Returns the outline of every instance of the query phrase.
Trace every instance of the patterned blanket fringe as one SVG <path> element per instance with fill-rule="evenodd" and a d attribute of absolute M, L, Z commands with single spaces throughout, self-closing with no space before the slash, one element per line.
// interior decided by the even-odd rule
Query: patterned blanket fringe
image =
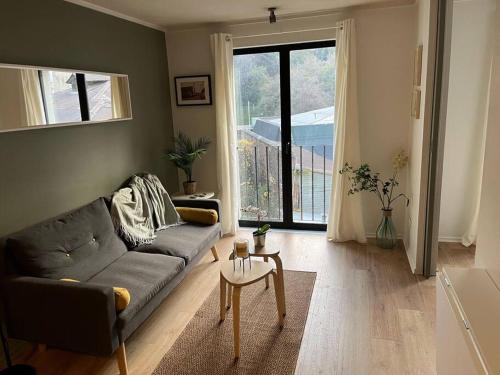
<path fill-rule="evenodd" d="M 118 220 L 113 218 L 113 223 L 115 227 L 116 231 L 120 236 L 120 237 L 133 247 L 136 247 L 142 245 L 151 244 L 156 237 L 153 233 L 152 237 L 141 237 L 134 235 L 127 230 L 126 230 L 124 225 Z"/>

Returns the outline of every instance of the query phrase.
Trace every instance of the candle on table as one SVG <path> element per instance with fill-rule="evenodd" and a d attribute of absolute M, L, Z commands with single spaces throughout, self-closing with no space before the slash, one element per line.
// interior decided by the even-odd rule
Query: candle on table
<path fill-rule="evenodd" d="M 242 239 L 237 239 L 239 240 L 235 240 L 234 246 L 235 244 L 236 255 L 241 258 L 245 258 L 249 256 L 249 253 L 248 240 Z"/>

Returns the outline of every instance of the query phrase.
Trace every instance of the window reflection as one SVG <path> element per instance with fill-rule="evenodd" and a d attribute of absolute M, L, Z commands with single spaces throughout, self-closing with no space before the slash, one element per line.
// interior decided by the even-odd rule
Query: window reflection
<path fill-rule="evenodd" d="M 83 73 L 71 71 L 40 69 L 8 65 L 0 67 L 0 131 L 13 130 L 29 127 L 37 127 L 55 124 L 70 124 L 88 121 L 103 121 L 131 118 L 131 110 L 128 77 L 121 75 L 111 75 L 96 73 Z"/>

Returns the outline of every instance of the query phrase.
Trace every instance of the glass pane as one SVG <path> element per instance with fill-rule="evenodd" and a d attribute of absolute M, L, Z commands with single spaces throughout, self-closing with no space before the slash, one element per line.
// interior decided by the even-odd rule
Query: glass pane
<path fill-rule="evenodd" d="M 280 79 L 279 52 L 240 55 L 234 56 L 234 65 L 238 143 L 241 207 L 254 206 L 266 211 L 268 215 L 266 220 L 275 221 L 283 221 L 281 154 Z M 255 215 L 241 211 L 240 218 L 244 220 L 256 220 Z"/>
<path fill-rule="evenodd" d="M 85 74 L 86 85 L 89 108 L 90 120 L 95 121 L 109 120 L 113 118 L 112 112 L 111 95 L 111 77 L 109 76 L 94 74 Z"/>
<path fill-rule="evenodd" d="M 46 108 L 46 115 L 50 123 L 64 123 L 81 121 L 81 116 L 79 98 L 75 74 L 70 72 L 50 71 L 41 71 L 43 91 Z"/>
<path fill-rule="evenodd" d="M 294 222 L 305 222 L 326 223 L 326 218 L 328 214 L 332 175 L 333 161 L 335 81 L 335 47 L 330 47 L 290 51 L 290 60 L 291 120 L 292 150 L 292 180 L 293 218 Z"/>

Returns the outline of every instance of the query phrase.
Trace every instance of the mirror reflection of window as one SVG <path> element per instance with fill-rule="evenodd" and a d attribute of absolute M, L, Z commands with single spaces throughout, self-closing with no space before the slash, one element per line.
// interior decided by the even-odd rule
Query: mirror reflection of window
<path fill-rule="evenodd" d="M 40 76 L 47 120 L 48 124 L 59 123 L 63 123 L 78 122 L 82 120 L 80 107 L 80 103 L 76 77 L 76 74 L 70 72 L 56 71 L 45 71 L 41 71 Z"/>
<path fill-rule="evenodd" d="M 50 125 L 63 124 L 73 125 L 90 121 L 103 121 L 127 119 L 132 119 L 128 78 L 124 75 L 117 75 L 100 73 L 69 71 L 9 65 L 0 65 L 0 132 L 32 127 L 41 127 Z"/>
<path fill-rule="evenodd" d="M 95 121 L 100 121 L 112 119 L 111 92 L 111 77 L 97 74 L 85 74 L 86 89 L 89 106 L 89 110 L 90 120 Z"/>

